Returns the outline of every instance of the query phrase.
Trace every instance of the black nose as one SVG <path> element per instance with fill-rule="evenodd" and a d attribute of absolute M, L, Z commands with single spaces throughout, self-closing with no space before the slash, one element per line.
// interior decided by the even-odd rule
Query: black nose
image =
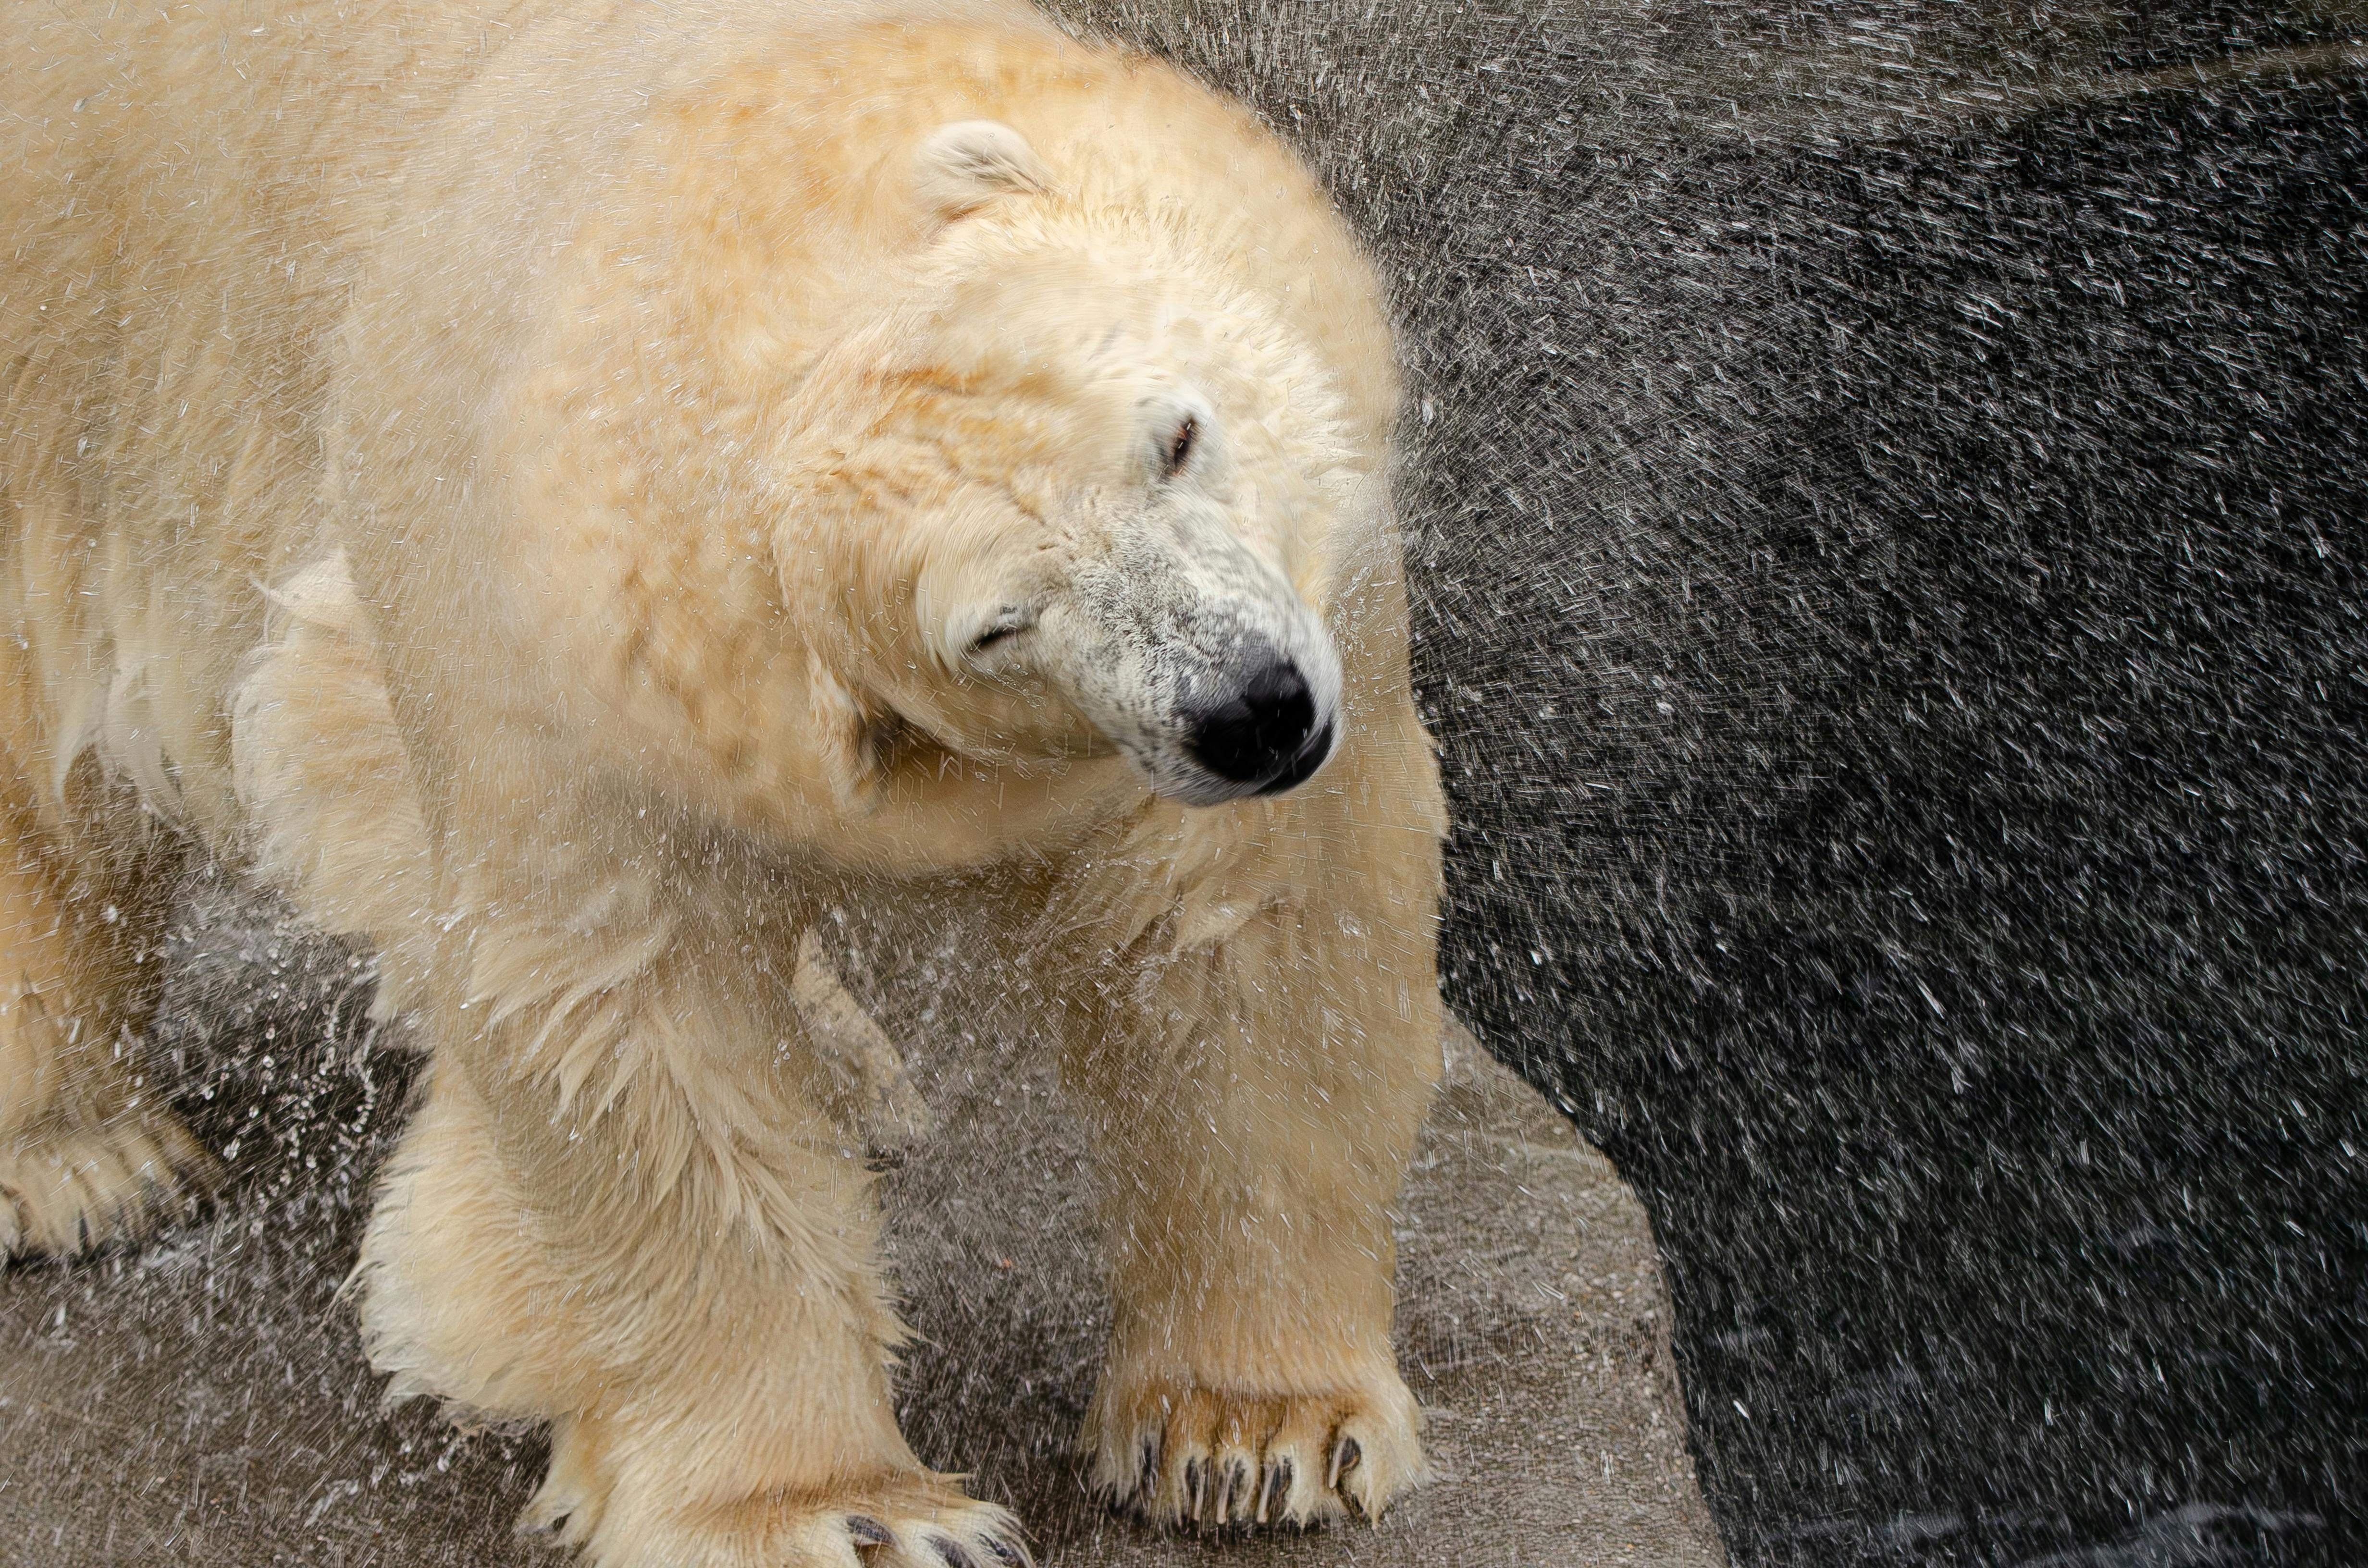
<path fill-rule="evenodd" d="M 1316 710 L 1313 693 L 1297 665 L 1279 657 L 1257 669 L 1232 698 L 1191 719 L 1185 744 L 1194 759 L 1217 776 L 1235 782 L 1258 784 L 1262 794 L 1289 789 L 1313 773 L 1328 756 L 1330 725 L 1320 738 L 1315 735 Z"/>

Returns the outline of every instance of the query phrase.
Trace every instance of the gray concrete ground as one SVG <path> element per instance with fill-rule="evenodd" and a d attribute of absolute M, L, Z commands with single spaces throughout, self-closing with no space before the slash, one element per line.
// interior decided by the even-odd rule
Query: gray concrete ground
<path fill-rule="evenodd" d="M 1438 1479 L 1379 1523 L 1260 1542 L 1159 1540 L 1084 1497 L 1069 1449 L 1106 1313 L 1094 1284 L 1086 1150 L 1035 1054 L 986 1029 L 939 1028 L 914 1063 L 939 1131 L 885 1179 L 894 1267 L 921 1340 L 900 1380 L 905 1426 L 926 1460 L 976 1474 L 978 1490 L 1018 1509 L 1047 1564 L 1645 1565 L 1678 1568 L 1725 1562 L 1690 1461 L 1668 1343 L 1670 1312 L 1645 1213 L 1609 1165 L 1529 1089 L 1463 1038 L 1450 1040 L 1451 1074 L 1412 1176 L 1402 1226 L 1402 1360 L 1424 1406 Z M 160 1026 L 161 1055 L 180 1055 L 203 1130 L 243 1175 L 216 1214 L 133 1254 L 0 1274 L 0 1562 L 28 1565 L 506 1564 L 557 1561 L 511 1530 L 543 1460 L 534 1434 L 454 1430 L 421 1403 L 384 1408 L 337 1290 L 406 1074 L 399 1060 L 359 1053 L 342 956 L 233 921 L 184 934 L 176 965 L 222 991 L 244 976 L 257 1002 L 201 1008 L 250 1042 L 235 1067 Z M 266 1022 L 292 1001 L 311 1006 L 304 1028 Z"/>

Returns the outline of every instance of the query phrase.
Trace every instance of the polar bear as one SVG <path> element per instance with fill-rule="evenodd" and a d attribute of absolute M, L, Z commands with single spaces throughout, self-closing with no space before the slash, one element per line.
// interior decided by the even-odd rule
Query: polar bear
<path fill-rule="evenodd" d="M 376 949 L 382 1006 L 412 1016 L 429 1051 L 421 1100 L 382 1183 L 354 1277 L 369 1353 L 396 1391 L 552 1428 L 552 1463 L 527 1517 L 605 1564 L 909 1563 L 1024 1557 L 1018 1524 L 916 1459 L 889 1401 L 899 1326 L 876 1254 L 876 1211 L 806 983 L 818 911 L 954 885 L 1028 953 L 1067 1082 L 1098 1133 L 1113 1326 L 1081 1444 L 1094 1485 L 1167 1526 L 1303 1525 L 1382 1507 L 1423 1473 L 1417 1413 L 1391 1349 L 1392 1203 L 1440 1066 L 1434 944 L 1443 802 L 1407 677 L 1407 616 L 1387 483 L 1397 383 L 1379 282 L 1315 185 L 1253 118 L 1164 66 L 1079 41 L 999 0 L 241 0 L 161 9 L 87 4 L 8 8 L 9 179 L 2 187 L 0 746 L 0 1243 L 57 1254 L 130 1236 L 203 1194 L 213 1168 L 136 1066 L 163 886 L 189 853 L 255 868 L 321 926 Z"/>

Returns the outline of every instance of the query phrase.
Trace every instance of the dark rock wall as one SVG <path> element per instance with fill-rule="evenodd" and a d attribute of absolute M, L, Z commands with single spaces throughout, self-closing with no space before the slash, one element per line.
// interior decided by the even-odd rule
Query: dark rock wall
<path fill-rule="evenodd" d="M 1645 1194 L 1668 1262 L 1703 1482 L 1740 1562 L 2340 1562 L 2368 1560 L 2368 12 L 1862 4 L 1463 6 L 1241 4 L 1068 7 L 1240 91 L 1301 143 L 1374 241 L 1396 287 L 1416 373 L 1405 492 L 1417 581 L 1418 673 L 1457 805 L 1447 985 L 1493 1047 L 1552 1090 Z"/>

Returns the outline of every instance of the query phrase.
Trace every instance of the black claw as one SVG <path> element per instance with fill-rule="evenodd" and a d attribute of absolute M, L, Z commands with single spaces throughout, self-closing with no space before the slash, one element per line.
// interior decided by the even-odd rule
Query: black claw
<path fill-rule="evenodd" d="M 1148 1500 L 1156 1489 L 1159 1450 L 1155 1437 L 1146 1436 L 1142 1441 L 1140 1476 L 1136 1495 Z"/>
<path fill-rule="evenodd" d="M 864 1515 L 848 1516 L 846 1522 L 850 1537 L 859 1547 L 894 1546 L 895 1539 L 892 1531 L 879 1520 Z"/>
<path fill-rule="evenodd" d="M 1270 1517 L 1279 1511 L 1288 1499 L 1293 1476 L 1293 1466 L 1288 1458 L 1277 1460 L 1269 1470 L 1258 1510 L 1257 1522 L 1262 1524 L 1269 1522 Z"/>
<path fill-rule="evenodd" d="M 1031 1560 L 1024 1549 L 999 1537 L 987 1537 L 984 1543 L 998 1562 L 1013 1568 L 1029 1568 Z"/>
<path fill-rule="evenodd" d="M 1228 1476 L 1225 1503 L 1221 1522 L 1231 1519 L 1236 1515 L 1248 1515 L 1253 1506 L 1252 1487 L 1254 1477 L 1247 1463 L 1236 1460 L 1231 1468 Z"/>
<path fill-rule="evenodd" d="M 978 1568 L 975 1559 L 958 1542 L 949 1538 L 939 1536 L 931 1538 L 931 1544 L 942 1561 L 951 1568 Z"/>
<path fill-rule="evenodd" d="M 1340 1479 L 1358 1465 L 1361 1458 L 1361 1449 L 1358 1440 L 1351 1437 L 1343 1438 L 1335 1450 L 1331 1469 L 1330 1486 L 1337 1486 Z"/>
<path fill-rule="evenodd" d="M 564 1512 L 539 1524 L 519 1523 L 519 1533 L 535 1537 L 546 1537 L 555 1540 L 561 1535 L 570 1516 Z"/>

